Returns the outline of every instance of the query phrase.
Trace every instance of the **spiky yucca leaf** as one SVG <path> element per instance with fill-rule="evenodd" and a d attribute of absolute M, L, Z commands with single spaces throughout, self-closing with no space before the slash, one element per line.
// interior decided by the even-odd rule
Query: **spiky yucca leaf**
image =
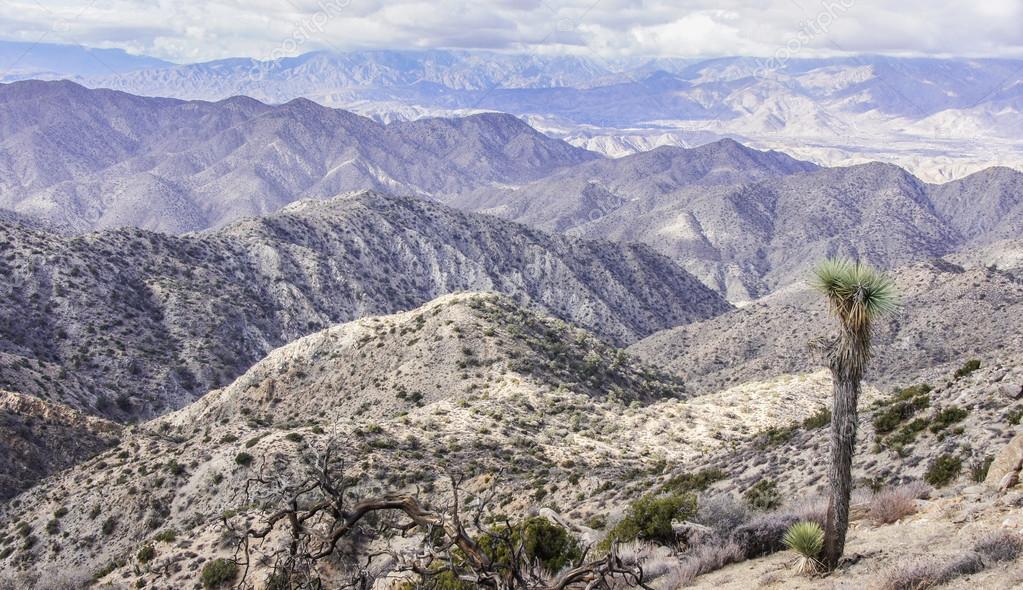
<path fill-rule="evenodd" d="M 790 526 L 783 537 L 783 544 L 788 548 L 794 551 L 799 555 L 796 565 L 797 570 L 800 574 L 811 575 L 820 571 L 821 563 L 818 559 L 823 549 L 824 541 L 824 531 L 818 523 L 806 521 L 796 523 Z"/>
<path fill-rule="evenodd" d="M 852 329 L 867 327 L 873 319 L 895 310 L 898 306 L 894 283 L 888 276 L 862 263 L 845 259 L 827 259 L 816 268 L 814 286 L 827 297 L 832 310 L 846 326 Z"/>

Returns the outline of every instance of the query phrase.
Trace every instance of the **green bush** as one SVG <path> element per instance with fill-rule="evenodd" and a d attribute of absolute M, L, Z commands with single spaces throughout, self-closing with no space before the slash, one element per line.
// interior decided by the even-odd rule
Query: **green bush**
<path fill-rule="evenodd" d="M 234 581 L 237 576 L 238 570 L 237 564 L 227 559 L 220 558 L 207 563 L 203 568 L 201 574 L 201 582 L 204 589 L 215 589 L 220 588 Z"/>
<path fill-rule="evenodd" d="M 925 481 L 935 487 L 942 487 L 950 483 L 957 478 L 960 473 L 962 466 L 962 461 L 959 457 L 947 454 L 943 454 L 935 459 L 928 468 L 924 477 Z"/>
<path fill-rule="evenodd" d="M 927 384 L 918 385 L 896 390 L 892 398 L 880 411 L 876 413 L 872 422 L 877 434 L 885 434 L 895 431 L 901 423 L 912 417 L 919 411 L 930 406 L 930 399 L 929 392 L 933 389 Z"/>
<path fill-rule="evenodd" d="M 146 544 L 140 548 L 136 555 L 137 559 L 140 563 L 146 563 L 150 561 L 155 557 L 156 553 L 154 546 L 151 544 Z"/>
<path fill-rule="evenodd" d="M 105 536 L 110 535 L 116 529 L 117 521 L 116 517 L 109 517 L 101 524 L 101 533 Z"/>
<path fill-rule="evenodd" d="M 979 483 L 985 481 L 990 467 L 994 460 L 994 456 L 988 455 L 981 460 L 975 461 L 971 464 L 971 476 L 974 481 Z"/>
<path fill-rule="evenodd" d="M 550 572 L 556 572 L 581 559 L 583 552 L 578 542 L 562 527 L 542 517 L 531 517 L 512 526 L 511 545 L 515 547 L 521 546 L 526 564 L 538 563 Z M 510 575 L 512 554 L 510 548 L 497 534 L 508 532 L 508 525 L 501 525 L 474 539 L 480 549 L 494 564 L 499 572 Z M 458 579 L 450 570 L 437 575 L 427 577 L 399 585 L 402 590 L 475 590 L 478 585 Z M 465 555 L 459 548 L 450 553 L 454 563 L 460 565 L 465 563 Z M 440 542 L 440 534 L 433 541 Z"/>
<path fill-rule="evenodd" d="M 659 496 L 650 494 L 638 499 L 630 506 L 625 515 L 608 533 L 600 547 L 606 550 L 614 542 L 626 542 L 638 539 L 668 545 L 676 541 L 672 525 L 672 520 L 688 520 L 695 514 L 697 506 L 696 495 L 689 493 L 685 494 L 672 494 Z"/>
<path fill-rule="evenodd" d="M 154 540 L 158 542 L 166 542 L 168 543 L 176 541 L 176 531 L 173 529 L 165 529 L 154 536 Z"/>
<path fill-rule="evenodd" d="M 930 429 L 933 433 L 937 433 L 946 428 L 952 424 L 962 420 L 968 415 L 969 411 L 955 406 L 951 406 L 936 413 L 932 420 L 933 423 Z"/>
<path fill-rule="evenodd" d="M 918 433 L 926 429 L 930 423 L 926 418 L 916 418 L 905 425 L 897 432 L 889 436 L 886 440 L 889 446 L 900 447 L 914 442 Z"/>
<path fill-rule="evenodd" d="M 246 452 L 239 452 L 235 458 L 235 462 L 239 465 L 245 466 L 249 466 L 253 460 L 253 456 Z"/>
<path fill-rule="evenodd" d="M 774 481 L 769 479 L 762 479 L 743 493 L 744 498 L 752 509 L 764 511 L 771 510 L 778 507 L 781 502 L 781 498 Z"/>
<path fill-rule="evenodd" d="M 675 476 L 667 480 L 661 487 L 661 492 L 668 493 L 679 494 L 689 492 L 698 492 L 706 490 L 713 483 L 723 479 L 727 476 L 721 469 L 715 468 L 707 468 L 694 473 L 688 473 Z"/>
<path fill-rule="evenodd" d="M 832 415 L 831 410 L 826 407 L 822 407 L 815 413 L 802 421 L 803 429 L 812 430 L 821 428 L 830 424 Z"/>
<path fill-rule="evenodd" d="M 606 517 L 602 514 L 595 514 L 589 517 L 585 523 L 586 527 L 596 530 L 603 530 L 607 525 Z"/>
<path fill-rule="evenodd" d="M 961 368 L 956 371 L 955 378 L 958 379 L 967 376 L 981 368 L 981 362 L 976 359 L 971 359 L 964 364 Z"/>
<path fill-rule="evenodd" d="M 583 555 L 579 544 L 566 529 L 542 517 L 533 517 L 524 521 L 519 527 L 523 548 L 529 561 L 537 561 L 550 572 L 557 572 L 578 560 Z"/>

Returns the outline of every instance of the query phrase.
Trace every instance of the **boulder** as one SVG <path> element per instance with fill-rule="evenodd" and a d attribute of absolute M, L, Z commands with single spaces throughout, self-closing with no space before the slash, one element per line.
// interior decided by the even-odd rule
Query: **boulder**
<path fill-rule="evenodd" d="M 1023 397 L 1023 387 L 1020 383 L 1008 382 L 1003 382 L 997 386 L 1000 394 L 1010 399 L 1017 400 Z"/>
<path fill-rule="evenodd" d="M 1020 472 L 1023 467 L 1023 434 L 1018 434 L 999 451 L 989 469 L 985 481 L 985 485 L 998 491 L 1004 491 L 1016 486 L 1020 481 Z"/>

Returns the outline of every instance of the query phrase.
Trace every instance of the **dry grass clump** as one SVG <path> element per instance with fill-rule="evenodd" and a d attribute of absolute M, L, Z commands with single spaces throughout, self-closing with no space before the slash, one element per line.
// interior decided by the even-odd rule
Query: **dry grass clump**
<path fill-rule="evenodd" d="M 728 541 L 721 543 L 709 543 L 696 547 L 684 556 L 681 563 L 672 575 L 673 589 L 689 585 L 697 576 L 717 570 L 727 565 L 745 560 L 745 555 L 741 547 L 734 542 Z"/>
<path fill-rule="evenodd" d="M 930 557 L 925 558 L 919 557 L 901 562 L 893 566 L 881 576 L 879 590 L 926 590 L 947 583 L 960 576 L 977 573 L 985 567 L 980 553 L 969 552 L 961 555 L 940 558 Z"/>
<path fill-rule="evenodd" d="M 1015 560 L 1023 551 L 1023 535 L 1009 531 L 1002 530 L 993 532 L 983 537 L 974 544 L 973 550 L 982 556 L 987 563 L 1005 562 Z"/>
<path fill-rule="evenodd" d="M 711 528 L 720 537 L 725 538 L 735 529 L 749 520 L 752 513 L 745 503 L 739 501 L 735 496 L 726 493 L 699 499 L 695 521 L 698 523 Z"/>
<path fill-rule="evenodd" d="M 916 499 L 925 497 L 929 492 L 927 486 L 919 482 L 915 482 L 901 486 L 885 488 L 872 495 L 868 504 L 868 519 L 877 526 L 894 523 L 905 517 L 917 513 Z"/>

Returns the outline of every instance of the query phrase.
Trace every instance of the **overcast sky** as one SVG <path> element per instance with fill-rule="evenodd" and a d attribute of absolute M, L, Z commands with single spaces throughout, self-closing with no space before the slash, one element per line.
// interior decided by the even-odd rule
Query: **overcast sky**
<path fill-rule="evenodd" d="M 237 56 L 275 58 L 319 49 L 400 48 L 480 48 L 520 52 L 571 52 L 605 57 L 644 56 L 797 55 L 801 57 L 846 52 L 908 54 L 1023 57 L 1023 0 L 778 0 L 425 0 L 94 0 L 3 0 L 0 4 L 0 39 L 112 47 L 180 62 L 190 62 Z"/>

